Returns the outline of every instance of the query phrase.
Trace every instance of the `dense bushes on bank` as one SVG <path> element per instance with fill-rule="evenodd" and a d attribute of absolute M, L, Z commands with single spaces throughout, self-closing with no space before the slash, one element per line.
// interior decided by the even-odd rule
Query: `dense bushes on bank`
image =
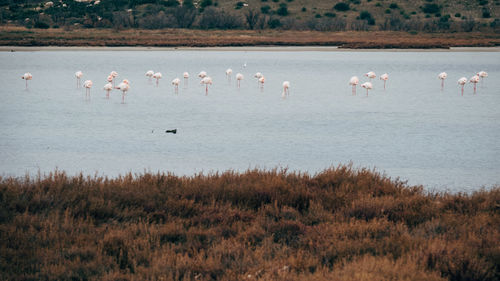
<path fill-rule="evenodd" d="M 144 280 L 305 280 L 498 280 L 500 276 L 500 189 L 483 190 L 470 194 L 431 193 L 366 169 L 356 170 L 347 165 L 326 170 L 314 176 L 282 170 L 251 170 L 244 173 L 229 172 L 180 178 L 170 174 L 127 175 L 116 178 L 83 175 L 71 177 L 59 171 L 44 177 L 0 178 L 0 275 L 2 280 Z"/>

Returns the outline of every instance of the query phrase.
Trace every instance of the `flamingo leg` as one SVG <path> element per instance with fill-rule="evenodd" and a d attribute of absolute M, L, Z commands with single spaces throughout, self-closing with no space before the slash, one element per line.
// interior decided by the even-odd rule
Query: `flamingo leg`
<path fill-rule="evenodd" d="M 476 94 L 476 83 L 474 83 L 474 94 Z"/>
<path fill-rule="evenodd" d="M 368 90 L 367 88 L 367 92 L 366 96 L 368 96 Z"/>
<path fill-rule="evenodd" d="M 386 81 L 384 79 L 384 91 L 386 88 Z"/>
<path fill-rule="evenodd" d="M 208 95 L 208 84 L 206 84 L 206 95 Z"/>
<path fill-rule="evenodd" d="M 441 89 L 442 91 L 444 88 L 444 81 L 442 78 Z"/>
<path fill-rule="evenodd" d="M 124 90 L 122 93 L 122 104 L 124 104 L 125 92 Z"/>
<path fill-rule="evenodd" d="M 461 94 L 463 97 L 464 89 L 464 85 L 462 85 L 461 88 Z"/>

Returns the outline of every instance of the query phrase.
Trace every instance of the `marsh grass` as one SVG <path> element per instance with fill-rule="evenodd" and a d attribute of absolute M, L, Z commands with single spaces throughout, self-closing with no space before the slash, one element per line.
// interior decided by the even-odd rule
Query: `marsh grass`
<path fill-rule="evenodd" d="M 354 169 L 350 166 L 339 166 L 314 175 L 278 170 L 250 170 L 243 173 L 229 172 L 183 177 L 161 173 L 129 174 L 115 178 L 79 175 L 74 177 L 58 171 L 45 176 L 18 178 L 0 177 L 0 280 L 312 280 L 500 280 L 500 189 L 481 190 L 471 194 L 428 193 L 418 186 L 409 186 L 403 182 L 390 179 L 372 170 Z"/>

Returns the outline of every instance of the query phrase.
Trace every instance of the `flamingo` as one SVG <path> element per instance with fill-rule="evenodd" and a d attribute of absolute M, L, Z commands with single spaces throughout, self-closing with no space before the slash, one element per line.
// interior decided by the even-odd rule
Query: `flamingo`
<path fill-rule="evenodd" d="M 153 74 L 153 78 L 157 79 L 156 80 L 156 85 L 158 88 L 159 83 L 159 79 L 163 78 L 162 77 L 162 74 L 159 72 Z"/>
<path fill-rule="evenodd" d="M 369 78 L 370 80 L 374 78 L 376 78 L 376 74 L 372 71 L 370 71 L 363 76 L 365 76 Z"/>
<path fill-rule="evenodd" d="M 28 87 L 28 80 L 32 80 L 32 74 L 28 72 L 26 73 L 22 76 L 20 77 L 25 80 L 26 84 L 25 82 L 26 86 L 26 90 Z"/>
<path fill-rule="evenodd" d="M 374 88 L 373 87 L 373 86 L 371 82 L 366 82 L 362 84 L 361 87 L 366 89 L 367 91 L 367 97 L 368 95 L 368 91 Z"/>
<path fill-rule="evenodd" d="M 389 77 L 387 73 L 385 73 L 380 76 L 380 80 L 383 80 L 384 82 L 384 91 L 386 88 L 386 81 L 387 81 Z"/>
<path fill-rule="evenodd" d="M 114 88 L 118 89 L 122 91 L 122 105 L 124 102 L 124 100 L 126 92 L 130 89 L 129 81 L 126 79 L 124 79 L 119 85 Z"/>
<path fill-rule="evenodd" d="M 444 81 L 447 77 L 447 73 L 445 72 L 440 73 L 438 76 L 438 80 L 439 78 L 442 82 L 441 83 L 441 90 L 445 89 L 444 88 Z"/>
<path fill-rule="evenodd" d="M 114 79 L 118 76 L 118 73 L 115 71 L 111 71 L 110 75 L 112 78 L 113 85 L 115 85 Z"/>
<path fill-rule="evenodd" d="M 107 81 L 110 83 L 114 82 L 113 81 L 113 77 L 114 76 L 110 75 L 107 77 Z"/>
<path fill-rule="evenodd" d="M 145 76 L 149 77 L 148 78 L 148 80 L 150 83 L 154 74 L 154 71 L 152 70 L 150 70 L 146 72 Z"/>
<path fill-rule="evenodd" d="M 476 94 L 476 84 L 479 82 L 480 78 L 478 75 L 474 75 L 469 81 L 469 82 L 474 84 L 474 94 Z"/>
<path fill-rule="evenodd" d="M 263 73 L 258 72 L 257 73 L 256 72 L 254 76 L 257 80 L 259 84 L 259 79 L 264 76 L 261 74 Z"/>
<path fill-rule="evenodd" d="M 481 78 L 481 84 L 483 84 L 484 78 L 488 77 L 488 73 L 484 71 L 481 71 L 476 74 Z"/>
<path fill-rule="evenodd" d="M 261 91 L 263 91 L 265 81 L 265 77 L 263 76 L 262 76 L 258 79 L 258 83 L 260 84 Z"/>
<path fill-rule="evenodd" d="M 467 78 L 465 77 L 463 77 L 459 79 L 458 82 L 458 83 L 461 87 L 461 93 L 463 97 L 464 87 L 464 86 L 467 82 Z"/>
<path fill-rule="evenodd" d="M 176 79 L 173 79 L 171 83 L 172 83 L 173 86 L 174 84 L 175 90 L 176 95 L 178 92 L 178 87 L 180 83 L 180 79 L 178 78 L 174 78 Z"/>
<path fill-rule="evenodd" d="M 106 98 L 109 99 L 109 95 L 110 91 L 114 88 L 113 87 L 111 83 L 106 83 L 108 84 L 105 84 L 103 88 L 106 92 Z"/>
<path fill-rule="evenodd" d="M 206 87 L 206 95 L 208 95 L 208 85 L 212 85 L 212 79 L 210 77 L 206 76 L 201 80 L 200 84 L 204 84 Z"/>
<path fill-rule="evenodd" d="M 86 87 L 86 97 L 89 97 L 90 99 L 90 90 L 93 84 L 94 83 L 90 80 L 86 80 L 83 85 L 84 87 L 85 89 Z"/>
<path fill-rule="evenodd" d="M 290 82 L 288 81 L 284 81 L 282 84 L 283 89 L 282 96 L 284 98 L 289 95 Z"/>
<path fill-rule="evenodd" d="M 79 88 L 81 83 L 81 78 L 83 75 L 82 71 L 77 71 L 76 73 L 75 71 L 75 76 L 77 80 L 77 88 Z"/>
<path fill-rule="evenodd" d="M 349 82 L 349 83 L 352 87 L 352 95 L 356 95 L 356 87 L 359 83 L 359 78 L 356 76 L 352 76 Z"/>
<path fill-rule="evenodd" d="M 237 73 L 236 75 L 237 85 L 239 89 L 240 87 L 241 80 L 245 79 L 244 78 L 244 77 L 241 73 Z"/>
<path fill-rule="evenodd" d="M 202 79 L 206 77 L 207 76 L 207 72 L 203 71 L 201 71 L 198 75 L 198 77 L 202 78 Z"/>
<path fill-rule="evenodd" d="M 184 72 L 183 74 L 184 82 L 184 86 L 186 87 L 188 83 L 189 76 L 190 76 L 188 72 Z"/>
<path fill-rule="evenodd" d="M 231 81 L 231 77 L 232 73 L 233 72 L 231 68 L 228 68 L 226 71 L 226 76 L 229 82 Z"/>

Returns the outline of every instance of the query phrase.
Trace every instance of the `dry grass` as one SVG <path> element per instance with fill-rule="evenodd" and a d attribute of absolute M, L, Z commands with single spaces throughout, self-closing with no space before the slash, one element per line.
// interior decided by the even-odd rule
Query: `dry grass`
<path fill-rule="evenodd" d="M 169 47 L 187 46 L 192 47 L 237 46 L 265 46 L 269 45 L 288 46 L 339 46 L 345 48 L 437 48 L 462 47 L 485 47 L 500 46 L 500 35 L 493 33 L 476 32 L 464 33 L 421 33 L 413 35 L 405 32 L 334 32 L 269 30 L 263 31 L 237 30 L 199 30 L 177 29 L 149 30 L 139 30 L 135 29 L 118 31 L 111 29 L 77 29 L 73 30 L 53 29 L 27 29 L 23 27 L 0 26 L 0 45 L 5 46 L 136 46 Z"/>
<path fill-rule="evenodd" d="M 170 174 L 127 175 L 116 178 L 82 176 L 70 177 L 62 172 L 55 172 L 45 177 L 27 178 L 0 178 L 0 279 L 7 280 L 313 280 L 500 280 L 500 188 L 469 194 L 428 194 L 420 188 L 386 178 L 371 170 L 354 170 L 349 166 L 339 166 L 314 175 L 290 173 L 285 170 L 252 170 L 242 173 L 229 172 L 180 178 Z"/>

